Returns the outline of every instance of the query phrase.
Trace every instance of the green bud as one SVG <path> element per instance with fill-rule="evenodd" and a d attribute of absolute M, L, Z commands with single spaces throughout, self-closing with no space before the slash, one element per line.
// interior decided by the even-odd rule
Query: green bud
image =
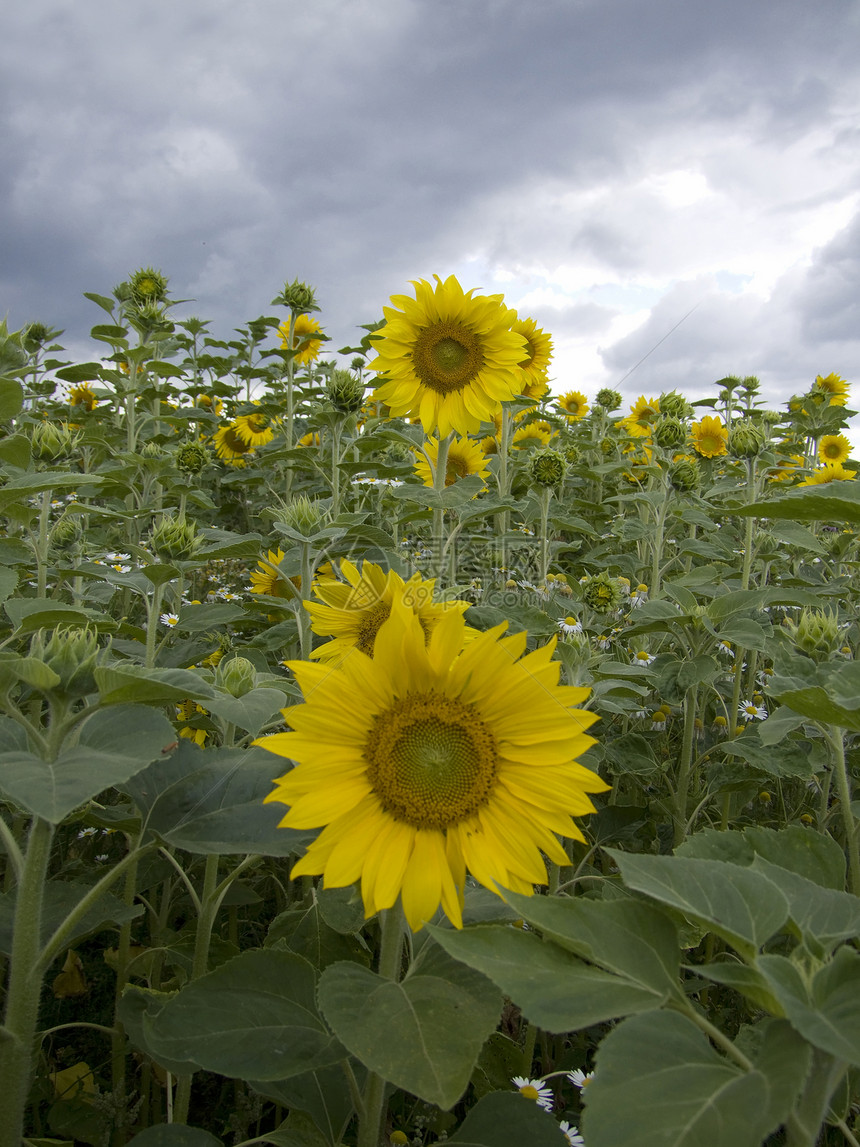
<path fill-rule="evenodd" d="M 393 443 L 385 449 L 383 456 L 383 461 L 388 464 L 400 464 L 414 461 L 414 455 L 412 450 L 403 443 Z"/>
<path fill-rule="evenodd" d="M 278 519 L 282 524 L 306 537 L 310 537 L 315 534 L 322 521 L 323 513 L 316 499 L 312 500 L 305 495 L 298 495 L 287 505 L 282 508 L 282 512 Z"/>
<path fill-rule="evenodd" d="M 697 462 L 693 460 L 681 460 L 670 465 L 668 473 L 669 481 L 673 488 L 681 492 L 690 492 L 698 488 L 701 483 L 701 473 Z"/>
<path fill-rule="evenodd" d="M 620 393 L 610 388 L 604 388 L 599 390 L 596 396 L 596 403 L 608 411 L 612 411 L 618 409 L 622 403 L 622 397 Z"/>
<path fill-rule="evenodd" d="M 204 540 L 198 536 L 195 524 L 183 518 L 165 514 L 159 523 L 153 528 L 149 539 L 150 545 L 157 556 L 163 561 L 186 560 L 191 559 Z"/>
<path fill-rule="evenodd" d="M 51 532 L 50 538 L 52 545 L 61 548 L 67 548 L 79 541 L 82 535 L 82 530 L 78 521 L 71 517 L 64 516 L 56 523 Z"/>
<path fill-rule="evenodd" d="M 596 613 L 603 614 L 614 612 L 620 607 L 623 599 L 623 591 L 617 579 L 611 578 L 605 570 L 599 574 L 588 578 L 582 590 L 583 601 Z"/>
<path fill-rule="evenodd" d="M 652 432 L 655 443 L 662 448 L 670 450 L 677 449 L 685 443 L 687 436 L 687 428 L 677 416 L 661 416 L 654 425 Z"/>
<path fill-rule="evenodd" d="M 58 676 L 60 683 L 55 688 L 71 696 L 81 697 L 95 690 L 94 670 L 100 654 L 97 631 L 88 627 L 70 627 L 55 629 L 48 638 L 46 630 L 39 630 L 31 640 L 30 657 L 40 662 Z"/>
<path fill-rule="evenodd" d="M 44 324 L 35 320 L 29 324 L 23 332 L 23 343 L 24 347 L 28 352 L 33 353 L 39 349 L 51 336 L 49 328 Z"/>
<path fill-rule="evenodd" d="M 728 441 L 728 448 L 731 455 L 737 458 L 754 458 L 762 451 L 766 440 L 763 428 L 748 420 L 742 420 L 734 425 L 730 431 Z"/>
<path fill-rule="evenodd" d="M 48 462 L 70 457 L 74 451 L 80 439 L 80 435 L 73 432 L 66 423 L 56 423 L 46 421 L 35 424 L 31 432 L 31 449 L 33 457 Z"/>
<path fill-rule="evenodd" d="M 160 303 L 166 300 L 168 281 L 162 273 L 150 267 L 138 269 L 128 280 L 128 286 L 131 299 L 141 307 L 147 304 Z"/>
<path fill-rule="evenodd" d="M 335 409 L 344 414 L 350 414 L 357 413 L 363 404 L 365 388 L 363 383 L 354 375 L 348 371 L 340 370 L 333 370 L 326 384 L 327 395 Z"/>
<path fill-rule="evenodd" d="M 351 360 L 350 369 L 355 372 L 360 372 L 366 367 L 366 360 L 361 356 L 356 356 Z"/>
<path fill-rule="evenodd" d="M 296 314 L 306 313 L 320 309 L 316 303 L 314 289 L 306 283 L 300 282 L 297 278 L 291 283 L 286 283 L 282 294 L 273 300 L 273 304 L 279 304 L 287 307 Z"/>
<path fill-rule="evenodd" d="M 760 381 L 757 376 L 744 376 L 740 387 L 750 396 L 757 394 L 760 389 Z"/>
<path fill-rule="evenodd" d="M 735 375 L 729 375 L 716 381 L 714 385 L 722 388 L 730 394 L 733 390 L 742 385 L 742 381 L 740 377 Z"/>
<path fill-rule="evenodd" d="M 151 441 L 144 443 L 140 449 L 141 456 L 145 458 L 150 459 L 161 457 L 163 453 L 161 446 L 158 443 Z"/>
<path fill-rule="evenodd" d="M 565 447 L 564 454 L 566 460 L 569 465 L 575 465 L 580 461 L 581 453 L 578 447 L 572 444 Z"/>
<path fill-rule="evenodd" d="M 201 443 L 195 442 L 188 442 L 179 447 L 175 457 L 176 468 L 182 473 L 189 476 L 199 474 L 210 461 L 209 453 Z"/>
<path fill-rule="evenodd" d="M 787 618 L 782 625 L 789 632 L 796 647 L 817 661 L 825 660 L 836 649 L 839 642 L 839 627 L 837 614 L 827 611 L 815 610 L 807 607 L 802 610 L 796 623 Z"/>
<path fill-rule="evenodd" d="M 562 453 L 554 449 L 544 448 L 533 452 L 527 462 L 527 477 L 532 484 L 547 489 L 556 488 L 562 485 L 567 469 L 567 461 Z"/>
<path fill-rule="evenodd" d="M 215 679 L 215 685 L 237 698 L 242 697 L 255 688 L 257 673 L 255 666 L 246 658 L 235 656 L 227 660 L 221 660 L 216 668 Z"/>
<path fill-rule="evenodd" d="M 689 417 L 692 412 L 692 408 L 685 398 L 674 390 L 660 395 L 659 400 L 659 405 L 661 413 L 671 418 L 683 420 Z"/>

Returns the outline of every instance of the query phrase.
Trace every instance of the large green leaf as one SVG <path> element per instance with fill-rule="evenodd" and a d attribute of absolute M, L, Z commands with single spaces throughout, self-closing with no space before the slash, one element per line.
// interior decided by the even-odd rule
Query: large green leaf
<path fill-rule="evenodd" d="M 514 1091 L 490 1093 L 472 1107 L 459 1129 L 446 1140 L 457 1147 L 563 1147 L 564 1137 L 553 1116 L 541 1109 L 536 1103 Z"/>
<path fill-rule="evenodd" d="M 90 891 L 91 886 L 83 883 L 57 880 L 48 880 L 44 887 L 40 940 L 43 946 L 56 930 Z M 72 945 L 75 941 L 111 926 L 118 926 L 142 915 L 143 905 L 128 906 L 112 893 L 104 893 L 76 922 L 74 929 L 68 935 L 65 942 L 67 947 Z M 0 895 L 0 952 L 10 955 L 12 946 L 16 891 L 13 889 Z"/>
<path fill-rule="evenodd" d="M 650 905 L 628 898 L 612 901 L 597 901 L 544 896 L 530 897 L 506 891 L 505 899 L 546 938 L 661 1000 L 678 994 L 679 950 L 677 929 L 664 913 Z"/>
<path fill-rule="evenodd" d="M 13 379 L 0 379 L 0 421 L 6 421 L 16 416 L 23 407 L 24 393 L 21 383 Z"/>
<path fill-rule="evenodd" d="M 217 692 L 207 700 L 205 706 L 210 712 L 256 737 L 267 723 L 286 705 L 287 698 L 286 693 L 278 689 L 263 687 L 258 687 L 238 698 L 223 692 Z"/>
<path fill-rule="evenodd" d="M 83 722 L 77 744 L 63 749 L 55 761 L 48 762 L 23 748 L 0 753 L 0 789 L 19 807 L 56 825 L 85 801 L 112 786 L 121 784 L 140 771 L 175 740 L 173 727 L 162 714 L 143 706 L 121 705 L 98 711 Z"/>
<path fill-rule="evenodd" d="M 264 1080 L 284 1079 L 343 1059 L 345 1051 L 327 1029 L 315 1006 L 315 973 L 309 962 L 291 953 L 268 950 L 247 951 L 191 983 L 169 1000 L 155 1017 L 143 1016 L 143 1031 L 155 1055 L 193 1062 L 203 1069 L 233 1077 Z"/>
<path fill-rule="evenodd" d="M 811 521 L 860 523 L 860 483 L 853 481 L 834 481 L 791 491 L 780 498 L 759 502 L 731 509 L 733 514 L 763 517 L 774 519 L 787 519 L 797 522 Z"/>
<path fill-rule="evenodd" d="M 391 1083 L 447 1110 L 464 1093 L 484 1041 L 496 1026 L 503 1002 L 496 988 L 480 974 L 452 959 L 435 944 L 424 950 L 401 983 L 386 979 L 353 963 L 334 963 L 320 977 L 318 998 L 321 1011 L 344 1046 L 365 1065 Z"/>
<path fill-rule="evenodd" d="M 183 669 L 149 669 L 131 662 L 95 668 L 94 675 L 102 703 L 109 705 L 135 700 L 139 703 L 156 704 L 179 703 L 187 699 L 209 699 L 215 696 L 215 689 L 194 671 Z"/>
<path fill-rule="evenodd" d="M 152 1126 L 134 1136 L 128 1143 L 127 1147 L 222 1147 L 222 1141 L 204 1129 L 183 1124 L 170 1123 Z"/>
<path fill-rule="evenodd" d="M 786 957 L 775 955 L 760 956 L 755 964 L 766 978 L 773 993 L 779 1000 L 789 1021 L 808 1041 L 838 1059 L 860 1066 L 860 955 L 853 948 L 843 947 L 837 951 L 834 957 L 816 972 L 810 987 L 796 964 Z"/>
<path fill-rule="evenodd" d="M 757 855 L 753 865 L 754 870 L 760 871 L 779 887 L 788 900 L 791 919 L 801 932 L 813 938 L 826 948 L 831 948 L 841 941 L 860 936 L 860 898 L 844 891 L 823 887 L 799 874 L 773 864 Z"/>
<path fill-rule="evenodd" d="M 251 853 L 284 857 L 302 852 L 317 833 L 277 827 L 287 811 L 281 803 L 263 803 L 273 788 L 272 780 L 288 763 L 261 748 L 240 749 L 228 748 L 202 750 L 183 737 L 171 757 L 155 760 L 149 768 L 133 777 L 122 787 L 142 811 L 144 828 L 157 834 L 176 846 L 195 853 L 244 854 Z"/>
<path fill-rule="evenodd" d="M 547 1031 L 559 1033 L 577 1030 L 621 1016 L 651 1010 L 665 1001 L 666 995 L 588 965 L 556 944 L 543 941 L 533 933 L 502 925 L 484 925 L 459 931 L 432 927 L 432 935 L 450 955 L 486 975 L 520 1008 L 527 1019 Z"/>
<path fill-rule="evenodd" d="M 691 919 L 708 927 L 743 953 L 752 953 L 783 927 L 789 916 L 788 902 L 777 886 L 763 875 L 735 864 L 680 856 L 663 856 L 625 853 L 612 849 L 607 849 L 620 868 L 623 880 L 631 888 L 679 910 Z"/>
<path fill-rule="evenodd" d="M 345 1079 L 343 1064 L 337 1064 L 283 1080 L 271 1081 L 249 1081 L 251 1087 L 267 1098 L 289 1109 L 298 1109 L 311 1117 L 328 1147 L 337 1147 L 354 1112 L 354 1107 Z M 361 1065 L 353 1061 L 352 1068 L 359 1086 L 363 1087 L 365 1072 Z"/>
<path fill-rule="evenodd" d="M 726 861 L 745 866 L 752 865 L 758 855 L 772 864 L 802 876 L 823 888 L 844 890 L 846 862 L 843 850 L 833 838 L 809 828 L 793 825 L 788 825 L 777 830 L 751 825 L 741 832 L 705 829 L 691 836 L 678 849 L 675 855 Z"/>
<path fill-rule="evenodd" d="M 638 1147 L 755 1147 L 785 1119 L 796 1088 L 802 1084 L 808 1062 L 808 1053 L 794 1041 L 788 1054 L 780 1061 L 772 1044 L 762 1056 L 761 1069 L 748 1072 L 718 1054 L 691 1020 L 677 1013 L 662 1011 L 631 1017 L 610 1032 L 597 1051 L 595 1076 L 584 1093 L 583 1131 L 589 1147 L 616 1147 L 620 1144 L 634 1144 Z"/>

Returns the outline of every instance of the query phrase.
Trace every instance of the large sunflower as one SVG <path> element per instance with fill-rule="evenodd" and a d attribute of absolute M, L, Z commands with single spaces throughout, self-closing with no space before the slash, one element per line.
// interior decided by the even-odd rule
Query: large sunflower
<path fill-rule="evenodd" d="M 378 632 L 373 659 L 359 652 L 335 669 L 303 662 L 289 663 L 307 700 L 284 711 L 292 731 L 263 738 L 256 744 L 297 762 L 266 799 L 291 806 L 280 825 L 295 828 L 325 827 L 290 875 L 323 874 L 325 887 L 344 887 L 360 880 L 366 916 L 392 906 L 400 895 L 409 926 L 416 931 L 433 917 L 440 904 L 454 925 L 460 928 L 466 871 L 492 892 L 505 888 L 528 894 L 548 879 L 543 855 L 560 866 L 571 863 L 556 834 L 583 840 L 572 817 L 595 811 L 588 795 L 609 787 L 576 760 L 594 741 L 584 733 L 597 716 L 575 707 L 587 697 L 588 689 L 558 685 L 560 664 L 551 660 L 555 642 L 525 656 L 526 633 L 503 637 L 504 625 L 485 632 L 466 644 L 463 618 L 451 612 L 442 618 L 427 641 L 415 612 L 395 600 L 390 617 Z"/>
<path fill-rule="evenodd" d="M 827 484 L 833 481 L 851 480 L 856 478 L 858 472 L 845 467 L 840 463 L 825 463 L 797 485 L 802 486 L 811 486 L 819 484 Z"/>
<path fill-rule="evenodd" d="M 361 570 L 351 562 L 342 559 L 340 566 L 345 582 L 332 577 L 314 583 L 314 592 L 319 600 L 306 602 L 305 607 L 311 615 L 311 628 L 317 635 L 330 636 L 332 640 L 314 649 L 311 658 L 329 663 L 339 663 L 355 650 L 373 657 L 378 631 L 391 614 L 393 602 L 397 600 L 418 617 L 423 632 L 429 636 L 437 623 L 448 613 L 462 614 L 470 605 L 464 601 L 434 601 L 435 579 L 423 580 L 416 574 L 407 583 L 394 571 L 386 571 L 373 562 L 364 561 Z"/>
<path fill-rule="evenodd" d="M 480 443 L 473 440 L 456 437 L 449 444 L 446 469 L 445 485 L 450 486 L 458 479 L 473 474 L 478 474 L 485 479 L 490 472 L 486 466 L 487 457 Z M 426 441 L 423 445 L 424 454 L 416 450 L 415 474 L 422 480 L 424 485 L 430 487 L 434 485 L 433 474 L 428 457 L 435 468 L 438 460 L 439 438 Z"/>
<path fill-rule="evenodd" d="M 374 339 L 377 356 L 367 367 L 384 375 L 372 398 L 387 404 L 392 415 L 419 418 L 428 434 L 437 429 L 443 437 L 453 430 L 461 434 L 477 432 L 481 421 L 491 421 L 501 402 L 518 396 L 524 381 L 520 363 L 524 360 L 525 338 L 510 329 L 515 317 L 499 295 L 473 297 L 473 291 L 464 292 L 456 278 L 450 275 L 444 282 L 436 275 L 436 288 L 425 280 L 414 281 L 416 298 L 398 294 L 390 299 L 395 306 L 383 308 L 386 321 Z"/>
<path fill-rule="evenodd" d="M 213 436 L 213 442 L 217 456 L 232 466 L 241 467 L 245 465 L 246 457 L 252 450 L 251 446 L 239 433 L 234 423 L 230 423 L 220 427 Z"/>
<path fill-rule="evenodd" d="M 253 412 L 249 414 L 235 416 L 233 424 L 236 432 L 249 447 L 256 448 L 266 444 L 274 438 L 274 432 L 271 428 L 269 417 L 260 412 Z"/>
<path fill-rule="evenodd" d="M 693 447 L 699 455 L 709 458 L 720 456 L 727 454 L 728 431 L 718 416 L 703 416 L 700 422 L 693 423 L 691 430 Z"/>

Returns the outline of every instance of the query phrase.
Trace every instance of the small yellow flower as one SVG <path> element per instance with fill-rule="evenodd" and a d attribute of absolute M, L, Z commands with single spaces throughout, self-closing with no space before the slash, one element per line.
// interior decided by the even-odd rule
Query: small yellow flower
<path fill-rule="evenodd" d="M 478 473 L 483 479 L 489 475 L 486 456 L 479 443 L 472 440 L 455 437 L 449 445 L 446 463 L 445 485 L 450 487 L 457 479 Z M 439 438 L 424 441 L 423 452 L 414 451 L 416 457 L 415 472 L 425 486 L 433 487 L 434 483 L 430 461 L 435 469 L 438 461 Z"/>
<path fill-rule="evenodd" d="M 82 383 L 69 388 L 69 404 L 72 406 L 79 406 L 88 411 L 93 410 L 97 404 L 97 400 L 95 394 L 88 383 Z"/>
<path fill-rule="evenodd" d="M 851 454 L 852 444 L 846 436 L 841 434 L 824 435 L 819 442 L 818 455 L 823 462 L 833 464 L 840 464 L 848 460 Z"/>
<path fill-rule="evenodd" d="M 849 386 L 845 379 L 841 378 L 838 374 L 832 372 L 826 376 L 817 375 L 813 388 L 822 391 L 830 396 L 830 405 L 846 406 Z"/>
<path fill-rule="evenodd" d="M 826 463 L 798 484 L 801 486 L 811 486 L 819 484 L 826 484 L 836 480 L 850 480 L 856 478 L 856 471 L 846 468 L 840 463 Z"/>
<path fill-rule="evenodd" d="M 654 422 L 660 414 L 660 404 L 658 398 L 647 399 L 644 395 L 639 397 L 630 409 L 630 420 L 634 422 L 649 424 Z"/>
<path fill-rule="evenodd" d="M 317 431 L 312 433 L 308 433 L 298 440 L 297 446 L 301 447 L 320 446 L 320 435 Z"/>
<path fill-rule="evenodd" d="M 704 416 L 700 422 L 693 424 L 692 428 L 693 446 L 697 453 L 709 459 L 727 454 L 728 431 L 718 416 Z"/>
<path fill-rule="evenodd" d="M 252 593 L 285 598 L 297 596 L 287 588 L 287 580 L 281 574 L 279 566 L 286 554 L 279 547 L 277 551 L 269 550 L 265 559 L 260 559 L 256 568 L 250 575 Z M 297 575 L 289 580 L 298 590 L 301 586 L 301 577 Z"/>
<path fill-rule="evenodd" d="M 321 334 L 320 323 L 308 314 L 304 313 L 296 317 L 293 335 L 293 348 L 288 347 L 289 340 L 290 326 L 289 322 L 282 323 L 278 328 L 282 338 L 281 346 L 285 349 L 297 349 L 294 361 L 301 365 L 308 365 L 319 357 L 322 339 L 312 337 L 317 334 Z"/>
<path fill-rule="evenodd" d="M 583 418 L 587 413 L 589 409 L 585 395 L 578 391 L 573 390 L 565 393 L 558 400 L 558 405 L 566 416 L 569 422 L 577 421 Z"/>
<path fill-rule="evenodd" d="M 521 449 L 530 443 L 539 443 L 547 447 L 553 435 L 552 427 L 547 423 L 542 421 L 535 421 L 520 427 L 513 433 L 511 444 L 512 448 Z"/>

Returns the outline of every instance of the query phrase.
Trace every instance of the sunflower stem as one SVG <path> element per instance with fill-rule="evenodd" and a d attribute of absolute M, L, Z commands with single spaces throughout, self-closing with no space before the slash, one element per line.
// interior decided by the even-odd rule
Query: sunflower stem
<path fill-rule="evenodd" d="M 850 891 L 855 895 L 860 895 L 860 854 L 858 854 L 858 841 L 856 821 L 851 808 L 851 792 L 845 758 L 843 730 L 840 726 L 831 725 L 826 728 L 833 751 L 833 765 L 832 774 L 836 784 L 845 835 L 845 846 L 849 861 Z"/>
<path fill-rule="evenodd" d="M 445 515 L 444 507 L 438 506 L 433 509 L 433 551 L 434 575 L 441 583 L 443 570 L 443 555 L 445 547 L 445 531 L 444 527 Z M 446 484 L 448 451 L 454 435 L 452 430 L 444 439 L 440 435 L 436 464 L 433 472 L 434 482 L 434 491 L 440 495 L 445 492 Z"/>
<path fill-rule="evenodd" d="M 399 900 L 394 907 L 380 912 L 381 941 L 377 972 L 381 978 L 399 981 L 403 938 L 403 918 L 401 905 Z M 364 1116 L 360 1122 L 357 1147 L 380 1147 L 385 1114 L 385 1094 L 386 1082 L 374 1072 L 369 1072 L 365 1088 L 364 1101 Z"/>
<path fill-rule="evenodd" d="M 286 364 L 286 414 L 284 423 L 285 435 L 285 443 L 287 451 L 293 450 L 294 444 L 294 377 L 295 367 L 293 354 L 289 354 Z M 297 312 L 291 309 L 289 327 L 287 339 L 287 350 L 294 351 L 294 336 L 297 316 Z M 291 463 L 287 469 L 285 477 L 285 502 L 289 503 L 291 496 L 293 469 Z"/>

